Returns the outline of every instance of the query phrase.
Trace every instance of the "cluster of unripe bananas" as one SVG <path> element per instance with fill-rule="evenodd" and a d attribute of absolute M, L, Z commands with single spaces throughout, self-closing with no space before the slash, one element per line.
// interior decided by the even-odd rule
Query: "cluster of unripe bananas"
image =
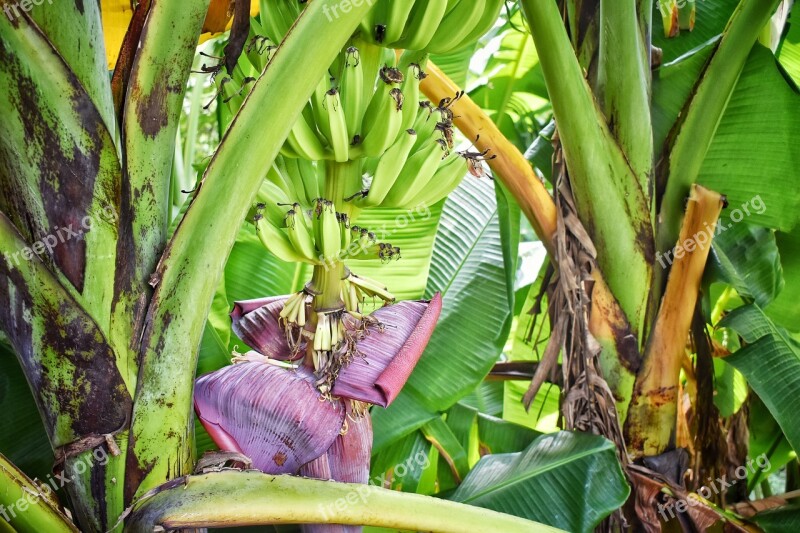
<path fill-rule="evenodd" d="M 271 181 L 266 181 L 259 194 L 268 197 L 271 201 L 260 201 L 255 205 L 252 218 L 259 238 L 264 245 L 279 258 L 288 262 L 303 262 L 319 266 L 331 266 L 346 259 L 377 259 L 384 261 L 400 258 L 400 249 L 388 243 L 378 242 L 375 234 L 367 229 L 350 224 L 349 217 L 346 213 L 337 212 L 333 203 L 323 198 L 313 199 L 311 209 L 298 202 L 290 202 L 288 194 Z"/>
<path fill-rule="evenodd" d="M 280 153 L 288 160 L 345 162 L 355 160 L 363 160 L 364 184 L 360 190 L 351 191 L 351 200 L 359 207 L 379 207 L 412 208 L 420 204 L 431 205 L 445 197 L 456 187 L 468 170 L 468 162 L 464 154 L 453 149 L 453 119 L 448 100 L 435 105 L 427 101 L 420 101 L 420 82 L 425 76 L 423 69 L 424 55 L 405 53 L 396 64 L 394 53 L 382 55 L 383 65 L 375 72 L 365 64 L 358 49 L 352 46 L 346 49 L 320 84 L 293 127 Z M 272 48 L 254 33 L 231 77 L 217 76 L 217 82 L 224 101 L 234 113 L 243 101 L 261 65 Z M 259 55 L 258 64 L 253 64 L 252 54 Z"/>
<path fill-rule="evenodd" d="M 362 208 L 413 208 L 431 205 L 448 196 L 468 173 L 478 176 L 485 153 L 461 152 L 455 149 L 452 105 L 461 95 L 434 103 L 420 99 L 428 53 L 445 53 L 467 45 L 491 28 L 505 0 L 377 0 L 367 19 L 331 65 L 294 124 L 273 167 L 269 169 L 250 215 L 262 244 L 283 261 L 309 263 L 315 267 L 315 279 L 327 279 L 321 272 L 336 273 L 334 296 L 310 282 L 304 290 L 288 298 L 279 316 L 293 354 L 305 349 L 312 358 L 319 391 L 328 393 L 339 370 L 353 355 L 352 337 L 372 319 L 361 312 L 367 298 L 389 303 L 395 299 L 382 283 L 353 274 L 343 264 L 346 259 L 377 259 L 385 262 L 400 258 L 400 248 L 378 240 L 374 233 L 351 222 Z M 214 75 L 221 101 L 235 115 L 279 43 L 308 2 L 300 0 L 277 0 L 261 3 L 261 14 L 250 20 L 249 35 L 237 58 L 226 60 L 227 75 Z"/>
<path fill-rule="evenodd" d="M 362 23 L 363 33 L 371 42 L 385 47 L 408 50 L 423 50 L 436 54 L 444 54 L 464 47 L 474 42 L 493 27 L 506 0 L 378 0 L 369 17 Z"/>

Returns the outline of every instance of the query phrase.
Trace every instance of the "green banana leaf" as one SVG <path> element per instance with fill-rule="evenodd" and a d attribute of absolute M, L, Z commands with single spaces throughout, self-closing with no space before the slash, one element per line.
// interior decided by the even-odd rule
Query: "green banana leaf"
<path fill-rule="evenodd" d="M 51 471 L 55 459 L 37 408 L 24 374 L 11 348 L 0 341 L 0 412 L 5 413 L 0 419 L 0 452 L 31 477 L 42 479 Z M 20 447 L 20 441 L 26 444 Z"/>
<path fill-rule="evenodd" d="M 478 433 L 481 452 L 493 454 L 511 453 L 523 450 L 536 438 L 542 434 L 527 427 L 502 419 L 481 413 L 477 417 Z"/>
<path fill-rule="evenodd" d="M 751 304 L 735 310 L 721 321 L 720 325 L 733 329 L 746 341 L 747 345 L 726 358 L 727 362 L 744 374 L 753 390 L 759 395 L 780 426 L 795 451 L 800 450 L 800 345 L 782 328 L 773 323 L 756 304 Z"/>
<path fill-rule="evenodd" d="M 750 54 L 724 113 L 700 171 L 698 183 L 727 195 L 730 217 L 737 208 L 736 222 L 746 219 L 748 223 L 789 231 L 797 222 L 800 211 L 800 192 L 794 185 L 800 165 L 800 149 L 779 139 L 800 139 L 800 122 L 796 111 L 800 105 L 800 93 L 781 73 L 774 57 L 768 49 L 756 43 Z M 664 66 L 657 71 L 653 83 L 653 119 L 655 144 L 658 152 L 693 87 L 714 45 L 710 43 L 673 63 Z"/>
<path fill-rule="evenodd" d="M 503 386 L 501 382 L 484 381 L 470 393 L 461 399 L 459 403 L 477 410 L 482 413 L 500 417 L 503 413 Z"/>
<path fill-rule="evenodd" d="M 778 295 L 763 311 L 777 324 L 795 333 L 800 331 L 800 231 L 795 230 L 791 233 L 776 233 L 776 239 L 781 258 L 781 262 L 786 283 L 783 290 Z"/>
<path fill-rule="evenodd" d="M 442 211 L 443 201 L 432 206 L 420 205 L 410 209 L 392 209 L 384 208 L 363 210 L 353 223 L 375 233 L 379 242 L 388 242 L 401 249 L 401 257 L 398 261 L 384 262 L 377 260 L 351 260 L 347 262 L 348 267 L 357 274 L 382 281 L 399 300 L 418 299 L 422 297 L 426 286 L 431 260 L 431 255 Z"/>
<path fill-rule="evenodd" d="M 772 474 L 781 470 L 786 464 L 797 456 L 783 433 L 781 428 L 764 403 L 759 397 L 754 395 L 750 402 L 749 423 L 750 434 L 748 455 L 753 459 L 763 455 L 769 462 L 767 469 L 750 469 L 748 476 L 748 493 L 760 484 Z"/>
<path fill-rule="evenodd" d="M 432 54 L 429 59 L 435 64 L 452 80 L 459 86 L 462 87 L 466 86 L 470 63 L 478 44 L 474 43 L 461 49 L 442 55 Z"/>
<path fill-rule="evenodd" d="M 535 140 L 536 134 L 543 124 L 541 122 L 551 111 L 543 76 L 534 44 L 529 33 L 522 33 L 507 22 L 501 30 L 496 43 L 492 43 L 486 50 L 488 56 L 480 78 L 471 83 L 469 95 L 491 117 L 502 133 L 520 149 L 524 150 Z M 519 27 L 522 18 L 518 15 L 512 19 Z"/>
<path fill-rule="evenodd" d="M 381 453 L 373 456 L 371 467 L 370 484 L 407 492 L 417 492 L 424 471 L 431 466 L 429 455 L 431 444 L 420 431 L 414 431 L 385 448 Z"/>
<path fill-rule="evenodd" d="M 615 445 L 601 437 L 573 432 L 561 432 L 539 437 L 525 450 L 519 453 L 490 455 L 483 458 L 451 497 L 452 500 L 479 506 L 538 521 L 573 532 L 590 532 L 601 521 L 625 502 L 630 490 L 617 459 Z"/>
<path fill-rule="evenodd" d="M 800 505 L 796 504 L 757 514 L 753 519 L 766 533 L 783 533 L 796 531 L 800 530 Z"/>
<path fill-rule="evenodd" d="M 693 31 L 681 31 L 678 36 L 671 38 L 665 37 L 662 20 L 658 7 L 661 0 L 654 0 L 653 5 L 653 12 L 652 45 L 661 49 L 663 54 L 663 63 L 671 62 L 695 47 L 721 34 L 739 0 L 705 0 L 695 1 L 696 11 L 696 23 Z"/>
<path fill-rule="evenodd" d="M 415 396 L 402 392 L 388 408 L 375 407 L 371 410 L 373 427 L 373 455 L 377 454 L 396 441 L 419 429 L 422 425 L 438 416 L 438 414 L 427 409 Z"/>
<path fill-rule="evenodd" d="M 560 388 L 555 385 L 544 383 L 527 412 L 524 407 L 522 399 L 528 388 L 529 381 L 504 381 L 504 398 L 503 419 L 543 432 L 550 432 L 558 430 Z M 534 325 L 532 312 L 544 278 L 545 269 L 543 265 L 535 282 L 529 289 L 526 300 L 516 315 L 512 346 L 507 353 L 508 360 L 512 362 L 537 362 L 543 353 L 550 335 L 550 322 L 546 314 L 548 303 L 547 294 L 543 295 L 540 305 L 541 310 Z"/>
<path fill-rule="evenodd" d="M 776 54 L 781 64 L 792 78 L 796 84 L 800 84 L 800 10 L 796 5 L 789 14 L 788 25 L 788 29 L 776 52 Z"/>
<path fill-rule="evenodd" d="M 509 256 L 502 250 L 500 213 L 493 188 L 487 181 L 467 177 L 446 202 L 435 244 L 426 295 L 430 297 L 436 292 L 443 293 L 443 309 L 436 330 L 402 394 L 411 394 L 430 411 L 446 410 L 476 387 L 496 362 L 510 329 L 514 294 L 508 295 L 509 279 L 513 279 L 514 269 L 504 261 Z"/>
<path fill-rule="evenodd" d="M 742 222 L 737 224 L 728 222 L 724 218 L 717 223 L 725 230 L 714 236 L 712 247 L 712 264 L 718 271 L 722 279 L 734 287 L 740 296 L 754 302 L 763 307 L 772 302 L 784 287 L 783 271 L 774 231 Z"/>

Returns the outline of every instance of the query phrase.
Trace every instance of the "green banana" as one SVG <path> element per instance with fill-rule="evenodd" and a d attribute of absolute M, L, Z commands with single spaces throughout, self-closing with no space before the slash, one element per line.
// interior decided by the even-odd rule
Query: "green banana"
<path fill-rule="evenodd" d="M 371 30 L 376 42 L 385 46 L 390 46 L 401 38 L 410 14 L 414 6 L 415 2 L 410 0 L 406 1 L 384 0 L 377 6 L 373 13 Z"/>
<path fill-rule="evenodd" d="M 338 213 L 336 214 L 339 224 L 339 228 L 341 240 L 340 247 L 341 250 L 348 251 L 351 242 L 350 219 L 346 213 Z"/>
<path fill-rule="evenodd" d="M 460 49 L 476 41 L 494 27 L 501 11 L 505 4 L 505 0 L 485 0 L 485 7 L 479 21 L 474 27 L 452 50 Z"/>
<path fill-rule="evenodd" d="M 403 123 L 402 128 L 407 129 L 412 128 L 416 120 L 419 111 L 420 89 L 420 83 L 426 76 L 419 64 L 412 63 L 406 68 L 404 81 L 401 89 L 404 97 L 403 116 Z"/>
<path fill-rule="evenodd" d="M 314 264 L 319 264 L 317 255 L 315 251 L 314 239 L 304 219 L 305 215 L 300 208 L 299 204 L 296 205 L 297 209 L 293 208 L 289 210 L 286 216 L 286 223 L 289 239 L 297 252 L 305 258 L 304 261 Z"/>
<path fill-rule="evenodd" d="M 346 50 L 340 84 L 340 97 L 342 106 L 344 110 L 347 127 L 348 139 L 352 143 L 361 130 L 362 121 L 366 104 L 364 96 L 364 71 L 359 52 L 357 48 L 351 46 Z"/>
<path fill-rule="evenodd" d="M 383 284 L 369 278 L 359 276 L 351 272 L 347 279 L 350 283 L 356 285 L 365 294 L 369 296 L 376 296 L 387 302 L 391 302 L 395 300 L 395 298 Z"/>
<path fill-rule="evenodd" d="M 311 204 L 310 200 L 306 198 L 306 192 L 298 172 L 293 172 L 290 170 L 298 165 L 294 162 L 298 160 L 280 156 L 275 159 L 275 163 L 267 174 L 267 180 L 281 187 L 291 199 L 292 204 L 296 202 L 306 206 Z"/>
<path fill-rule="evenodd" d="M 311 206 L 316 198 L 320 197 L 321 193 L 321 189 L 318 177 L 316 166 L 314 162 L 304 159 L 295 159 L 297 166 L 305 192 L 305 195 L 308 201 L 308 205 Z"/>
<path fill-rule="evenodd" d="M 319 84 L 312 95 L 311 102 L 311 106 L 313 113 L 313 122 L 316 126 L 320 134 L 322 142 L 331 147 L 331 136 L 329 116 L 327 106 L 325 102 L 327 93 L 332 87 L 333 78 L 326 76 Z"/>
<path fill-rule="evenodd" d="M 355 202 L 361 207 L 372 207 L 380 205 L 386 197 L 400 174 L 417 140 L 417 135 L 414 130 L 410 129 L 402 133 L 392 146 L 381 156 L 376 167 L 369 190 L 363 197 Z"/>
<path fill-rule="evenodd" d="M 323 103 L 328 119 L 328 129 L 330 133 L 329 141 L 333 151 L 335 162 L 347 162 L 349 158 L 349 147 L 350 143 L 346 118 L 340 97 L 338 89 L 334 88 L 325 93 L 325 99 Z"/>
<path fill-rule="evenodd" d="M 266 181 L 273 184 L 283 191 L 286 197 L 287 197 L 291 200 L 287 203 L 292 204 L 299 201 L 302 191 L 298 195 L 298 191 L 295 190 L 293 182 L 278 168 L 278 161 L 276 158 L 276 164 L 270 167 L 266 176 Z"/>
<path fill-rule="evenodd" d="M 397 42 L 393 43 L 393 47 L 409 50 L 421 50 L 427 47 L 440 25 L 448 7 L 448 0 L 417 0 L 406 24 L 402 37 Z"/>
<path fill-rule="evenodd" d="M 438 124 L 444 120 L 444 113 L 441 108 L 431 106 L 429 107 L 421 107 L 418 113 L 417 120 L 415 121 L 414 128 L 417 133 L 417 141 L 412 151 L 417 152 L 426 141 L 434 137 Z"/>
<path fill-rule="evenodd" d="M 275 226 L 279 228 L 284 227 L 287 208 L 283 207 L 292 203 L 288 195 L 276 184 L 268 180 L 264 180 L 257 196 L 257 211 L 261 213 Z"/>
<path fill-rule="evenodd" d="M 434 204 L 447 196 L 457 187 L 468 172 L 468 165 L 465 157 L 457 152 L 453 151 L 442 162 L 428 185 L 409 201 L 408 205 L 414 207 L 422 205 L 430 206 Z"/>
<path fill-rule="evenodd" d="M 381 204 L 384 207 L 409 207 L 409 203 L 412 198 L 425 188 L 437 170 L 446 152 L 441 140 L 429 138 L 421 148 L 409 158 L 389 192 Z"/>
<path fill-rule="evenodd" d="M 247 58 L 257 72 L 262 72 L 269 61 L 275 48 L 275 44 L 265 37 L 265 33 L 257 17 L 251 17 L 250 22 L 250 30 L 247 44 L 245 47 L 245 54 Z"/>
<path fill-rule="evenodd" d="M 291 263 L 302 262 L 308 262 L 304 256 L 298 253 L 286 233 L 273 225 L 260 214 L 256 214 L 254 220 L 256 231 L 260 241 L 268 250 L 281 260 Z"/>
<path fill-rule="evenodd" d="M 385 66 L 381 71 L 380 76 L 379 87 L 372 97 L 364 117 L 362 129 L 363 133 L 362 146 L 364 154 L 368 157 L 378 157 L 394 142 L 402 126 L 403 118 L 402 112 L 404 99 L 401 90 L 396 86 L 403 80 L 402 73 L 396 69 Z"/>
<path fill-rule="evenodd" d="M 320 226 L 321 238 L 321 242 L 317 243 L 320 250 L 325 260 L 328 261 L 335 260 L 338 256 L 341 249 L 341 235 L 339 223 L 333 203 L 325 200 L 322 211 L 317 221 Z"/>
<path fill-rule="evenodd" d="M 285 176 L 288 176 L 297 193 L 297 197 L 294 201 L 301 203 L 304 208 L 310 208 L 314 199 L 318 196 L 317 192 L 316 175 L 312 162 L 302 158 L 296 158 L 280 157 L 276 159 L 276 163 L 281 162 L 281 169 Z M 308 184 L 306 174 L 310 172 L 314 179 Z"/>
<path fill-rule="evenodd" d="M 457 48 L 460 44 L 475 28 L 480 22 L 486 6 L 486 0 L 460 0 L 450 12 L 445 16 L 426 49 L 432 53 L 439 54 L 449 53 Z"/>
<path fill-rule="evenodd" d="M 320 141 L 315 131 L 317 129 L 308 123 L 305 116 L 301 114 L 294 125 L 287 139 L 287 143 L 292 151 L 297 154 L 302 158 L 314 161 L 325 160 L 327 156 L 325 148 Z"/>

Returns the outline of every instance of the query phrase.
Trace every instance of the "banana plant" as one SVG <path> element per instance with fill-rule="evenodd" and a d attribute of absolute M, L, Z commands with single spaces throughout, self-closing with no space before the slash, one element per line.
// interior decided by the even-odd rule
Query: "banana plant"
<path fill-rule="evenodd" d="M 788 0 L 683 2 L 539 0 L 296 1 L 194 0 L 188 3 L 103 1 L 55 7 L 0 0 L 0 76 L 5 90 L 0 98 L 0 294 L 0 360 L 22 403 L 12 411 L 41 446 L 0 448 L 36 473 L 29 477 L 0 454 L 0 531 L 137 531 L 299 523 L 304 531 L 360 531 L 362 525 L 405 530 L 544 531 L 671 527 L 670 520 L 686 527 L 777 528 L 792 523 L 792 450 L 797 450 L 796 299 L 792 299 L 798 195 L 790 184 L 798 169 L 797 57 Z M 520 240 L 528 222 L 550 263 L 525 292 L 515 291 Z M 734 476 L 758 457 L 759 470 L 727 492 L 706 495 L 705 477 Z M 779 468 L 786 466 L 786 498 L 767 499 L 772 469 L 760 461 L 760 450 Z M 748 408 L 767 421 L 748 449 L 742 434 Z M 752 490 L 766 498 L 750 507 L 737 503 Z M 757 359 L 784 370 L 772 375 Z"/>

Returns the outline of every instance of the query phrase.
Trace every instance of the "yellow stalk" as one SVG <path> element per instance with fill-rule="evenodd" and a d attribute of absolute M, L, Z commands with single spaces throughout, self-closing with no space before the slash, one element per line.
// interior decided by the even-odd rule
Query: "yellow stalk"
<path fill-rule="evenodd" d="M 680 371 L 692 318 L 716 223 L 722 208 L 724 200 L 720 194 L 695 184 L 691 190 L 689 201 L 674 254 L 674 260 L 656 321 L 646 349 L 642 368 L 637 379 L 626 427 L 626 435 L 630 450 L 636 455 L 656 455 L 665 451 L 673 442 L 676 423 Z"/>

